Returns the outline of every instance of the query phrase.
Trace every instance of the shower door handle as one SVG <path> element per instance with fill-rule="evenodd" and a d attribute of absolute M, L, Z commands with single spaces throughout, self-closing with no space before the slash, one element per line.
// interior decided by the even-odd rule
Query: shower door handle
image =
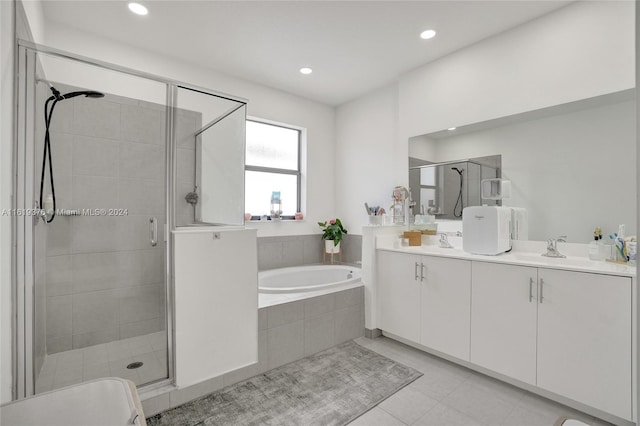
<path fill-rule="evenodd" d="M 157 225 L 157 218 L 153 217 L 151 218 L 150 219 L 150 243 L 152 247 L 156 247 L 158 239 L 157 234 L 158 230 Z"/>

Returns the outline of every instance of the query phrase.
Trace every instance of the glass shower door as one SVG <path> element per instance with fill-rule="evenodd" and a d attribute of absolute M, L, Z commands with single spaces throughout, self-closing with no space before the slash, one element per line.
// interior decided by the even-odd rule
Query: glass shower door
<path fill-rule="evenodd" d="M 25 49 L 26 71 L 31 70 L 32 87 L 25 91 L 26 122 L 34 127 L 31 151 L 33 156 L 28 197 L 45 209 L 45 216 L 33 220 L 31 241 L 33 245 L 33 317 L 32 332 L 31 371 L 33 391 L 37 393 L 101 377 L 121 377 L 142 385 L 169 378 L 166 264 L 167 251 L 164 239 L 167 210 L 166 84 L 110 69 Z"/>

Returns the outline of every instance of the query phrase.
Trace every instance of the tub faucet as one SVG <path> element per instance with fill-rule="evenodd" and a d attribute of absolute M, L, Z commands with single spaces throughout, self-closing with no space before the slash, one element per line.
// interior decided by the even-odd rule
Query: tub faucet
<path fill-rule="evenodd" d="M 557 242 L 566 242 L 566 236 L 561 236 L 557 238 L 547 240 L 547 252 L 542 254 L 542 256 L 550 257 L 555 258 L 565 258 L 566 256 L 560 253 L 557 248 Z"/>

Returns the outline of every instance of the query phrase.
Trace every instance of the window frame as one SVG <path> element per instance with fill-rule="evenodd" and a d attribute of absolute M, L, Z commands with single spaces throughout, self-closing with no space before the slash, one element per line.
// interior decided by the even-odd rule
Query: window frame
<path fill-rule="evenodd" d="M 245 121 L 292 130 L 297 132 L 297 169 L 286 169 L 270 167 L 248 165 L 245 160 L 245 164 L 244 168 L 245 174 L 245 194 L 247 193 L 246 186 L 246 172 L 249 171 L 287 175 L 292 175 L 296 176 L 296 212 L 301 212 L 302 187 L 302 142 L 303 130 L 292 126 L 268 121 L 255 118 L 247 118 Z M 295 220 L 295 211 L 293 215 L 285 215 L 281 216 L 282 220 Z M 262 218 L 257 215 L 252 215 L 250 221 L 258 221 Z M 268 221 L 273 220 L 269 214 Z M 245 157 L 246 159 L 246 143 L 245 145 Z"/>

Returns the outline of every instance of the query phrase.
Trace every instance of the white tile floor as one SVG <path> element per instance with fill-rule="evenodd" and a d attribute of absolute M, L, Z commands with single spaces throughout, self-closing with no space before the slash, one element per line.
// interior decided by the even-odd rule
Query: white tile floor
<path fill-rule="evenodd" d="M 167 377 L 167 351 L 166 332 L 158 332 L 141 336 L 54 354 L 46 356 L 41 370 L 36 382 L 36 393 L 39 393 L 103 377 L 118 377 L 131 380 L 138 385 L 144 384 Z M 143 362 L 143 366 L 136 369 L 127 369 L 126 365 L 137 361 Z"/>
<path fill-rule="evenodd" d="M 359 338 L 356 342 L 389 358 L 418 370 L 424 375 L 352 422 L 351 426 L 405 426 L 409 425 L 424 426 L 471 426 L 475 425 L 494 426 L 500 425 L 521 426 L 553 426 L 557 419 L 562 416 L 575 418 L 593 426 L 610 425 L 608 423 L 473 371 L 446 361 L 385 337 L 375 339 Z"/>

